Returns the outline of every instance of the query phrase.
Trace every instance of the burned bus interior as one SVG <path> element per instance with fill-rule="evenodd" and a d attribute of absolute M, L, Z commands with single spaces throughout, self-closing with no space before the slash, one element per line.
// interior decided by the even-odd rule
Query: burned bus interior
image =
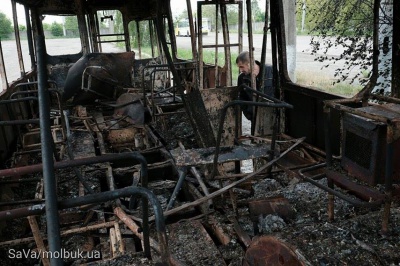
<path fill-rule="evenodd" d="M 173 0 L 6 0 L 12 2 L 14 39 L 10 41 L 0 40 L 0 76 L 3 90 L 0 95 L 0 222 L 0 257 L 8 265 L 189 265 L 400 265 L 400 162 L 400 67 L 398 1 L 390 1 L 393 6 L 391 53 L 391 92 L 387 94 L 376 93 L 379 76 L 379 0 L 370 1 L 373 14 L 371 75 L 365 86 L 353 96 L 345 97 L 294 82 L 288 71 L 288 45 L 290 38 L 285 28 L 289 21 L 284 0 L 266 0 L 261 7 L 265 13 L 260 49 L 254 49 L 253 29 L 251 0 L 231 0 L 177 1 Z M 263 67 L 267 59 L 272 63 L 274 95 L 264 94 L 253 79 L 250 86 L 237 85 L 234 58 L 245 49 L 249 51 L 250 61 L 260 60 Z M 75 43 L 49 38 L 43 22 L 47 16 L 73 17 L 77 22 Z M 175 36 L 174 2 L 186 7 L 191 36 Z M 209 8 L 215 13 L 215 38 L 202 34 L 203 11 Z M 15 70 L 8 70 L 4 49 L 8 42 L 16 43 Z M 233 31 L 228 22 L 228 13 L 235 9 L 238 25 Z M 254 114 L 251 122 L 241 115 L 243 106 L 251 106 Z M 186 42 L 190 56 L 187 60 L 178 53 L 182 42 Z M 254 101 L 243 101 L 238 97 L 241 91 L 252 93 Z M 26 24 L 26 36 L 21 37 L 17 27 L 22 19 Z M 106 33 L 104 26 L 118 23 L 118 30 Z M 215 58 L 205 60 L 210 51 Z M 68 48 L 79 47 L 73 52 Z"/>

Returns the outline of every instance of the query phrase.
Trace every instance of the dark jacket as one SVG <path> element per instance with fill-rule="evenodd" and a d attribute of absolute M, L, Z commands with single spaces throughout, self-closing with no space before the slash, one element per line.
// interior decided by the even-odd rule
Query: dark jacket
<path fill-rule="evenodd" d="M 264 76 L 260 72 L 256 77 L 256 89 L 270 96 L 274 97 L 274 93 L 275 93 L 273 85 L 273 72 L 272 65 L 266 64 L 264 68 Z M 244 84 L 248 86 L 251 87 L 251 75 L 249 74 L 241 73 L 238 78 L 237 86 Z M 253 106 L 249 105 L 247 106 L 242 106 L 243 113 L 247 119 L 252 120 L 253 112 Z M 253 94 L 247 91 L 241 90 L 239 96 L 240 100 L 247 101 L 253 101 Z M 261 85 L 263 76 L 264 78 L 264 86 L 261 90 Z M 255 61 L 256 64 L 261 67 L 261 62 Z"/>

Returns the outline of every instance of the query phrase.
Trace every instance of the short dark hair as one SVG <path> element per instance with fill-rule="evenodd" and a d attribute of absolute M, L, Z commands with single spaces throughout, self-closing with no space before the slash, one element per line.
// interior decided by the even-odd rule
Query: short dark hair
<path fill-rule="evenodd" d="M 236 60 L 236 64 L 238 64 L 240 62 L 244 63 L 248 63 L 250 62 L 249 53 L 248 51 L 244 51 L 242 52 L 237 56 Z"/>

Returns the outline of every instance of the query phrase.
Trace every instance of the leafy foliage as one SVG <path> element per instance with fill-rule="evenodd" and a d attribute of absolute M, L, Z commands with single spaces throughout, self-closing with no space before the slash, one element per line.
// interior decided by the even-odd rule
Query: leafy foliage
<path fill-rule="evenodd" d="M 51 25 L 51 34 L 56 37 L 63 36 L 63 30 L 62 25 L 56 22 L 53 22 Z"/>
<path fill-rule="evenodd" d="M 12 24 L 10 19 L 8 19 L 4 13 L 0 12 L 0 37 L 1 39 L 5 39 L 9 37 L 8 35 L 12 32 L 13 32 Z"/>
<path fill-rule="evenodd" d="M 372 64 L 372 59 L 373 15 L 373 8 L 374 0 L 338 0 L 334 1 L 326 0 L 306 0 L 308 22 L 307 20 L 307 26 L 312 36 L 311 42 L 312 50 L 312 54 L 320 54 L 314 59 L 321 62 L 326 62 L 328 66 L 340 60 L 344 60 L 344 65 L 336 69 L 335 76 L 337 79 L 335 83 L 346 80 L 348 80 L 352 83 L 357 80 L 362 84 L 366 83 L 365 73 L 370 71 Z M 328 56 L 328 51 L 332 48 L 337 48 L 343 51 L 339 56 Z M 350 77 L 350 72 L 354 69 L 358 70 L 356 75 Z M 298 0 L 298 8 L 302 8 L 304 0 Z M 388 75 L 389 71 L 380 73 L 384 76 Z"/>

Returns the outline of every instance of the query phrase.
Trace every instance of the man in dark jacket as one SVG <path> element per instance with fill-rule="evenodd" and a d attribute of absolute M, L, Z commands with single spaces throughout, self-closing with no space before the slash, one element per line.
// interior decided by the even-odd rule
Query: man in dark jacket
<path fill-rule="evenodd" d="M 264 75 L 260 74 L 261 64 L 259 61 L 255 61 L 253 68 L 253 75 L 255 76 L 256 84 L 256 89 L 270 96 L 274 97 L 273 76 L 273 72 L 272 65 L 266 64 L 264 68 Z M 244 51 L 237 56 L 236 62 L 240 73 L 238 79 L 237 86 L 244 84 L 251 87 L 250 60 L 248 51 Z M 243 113 L 247 119 L 252 120 L 253 112 L 253 106 L 249 105 L 250 106 L 243 106 L 242 109 Z M 242 90 L 240 93 L 240 100 L 249 101 L 253 101 L 253 94 L 250 92 Z M 264 77 L 264 86 L 261 90 L 261 84 Z"/>

